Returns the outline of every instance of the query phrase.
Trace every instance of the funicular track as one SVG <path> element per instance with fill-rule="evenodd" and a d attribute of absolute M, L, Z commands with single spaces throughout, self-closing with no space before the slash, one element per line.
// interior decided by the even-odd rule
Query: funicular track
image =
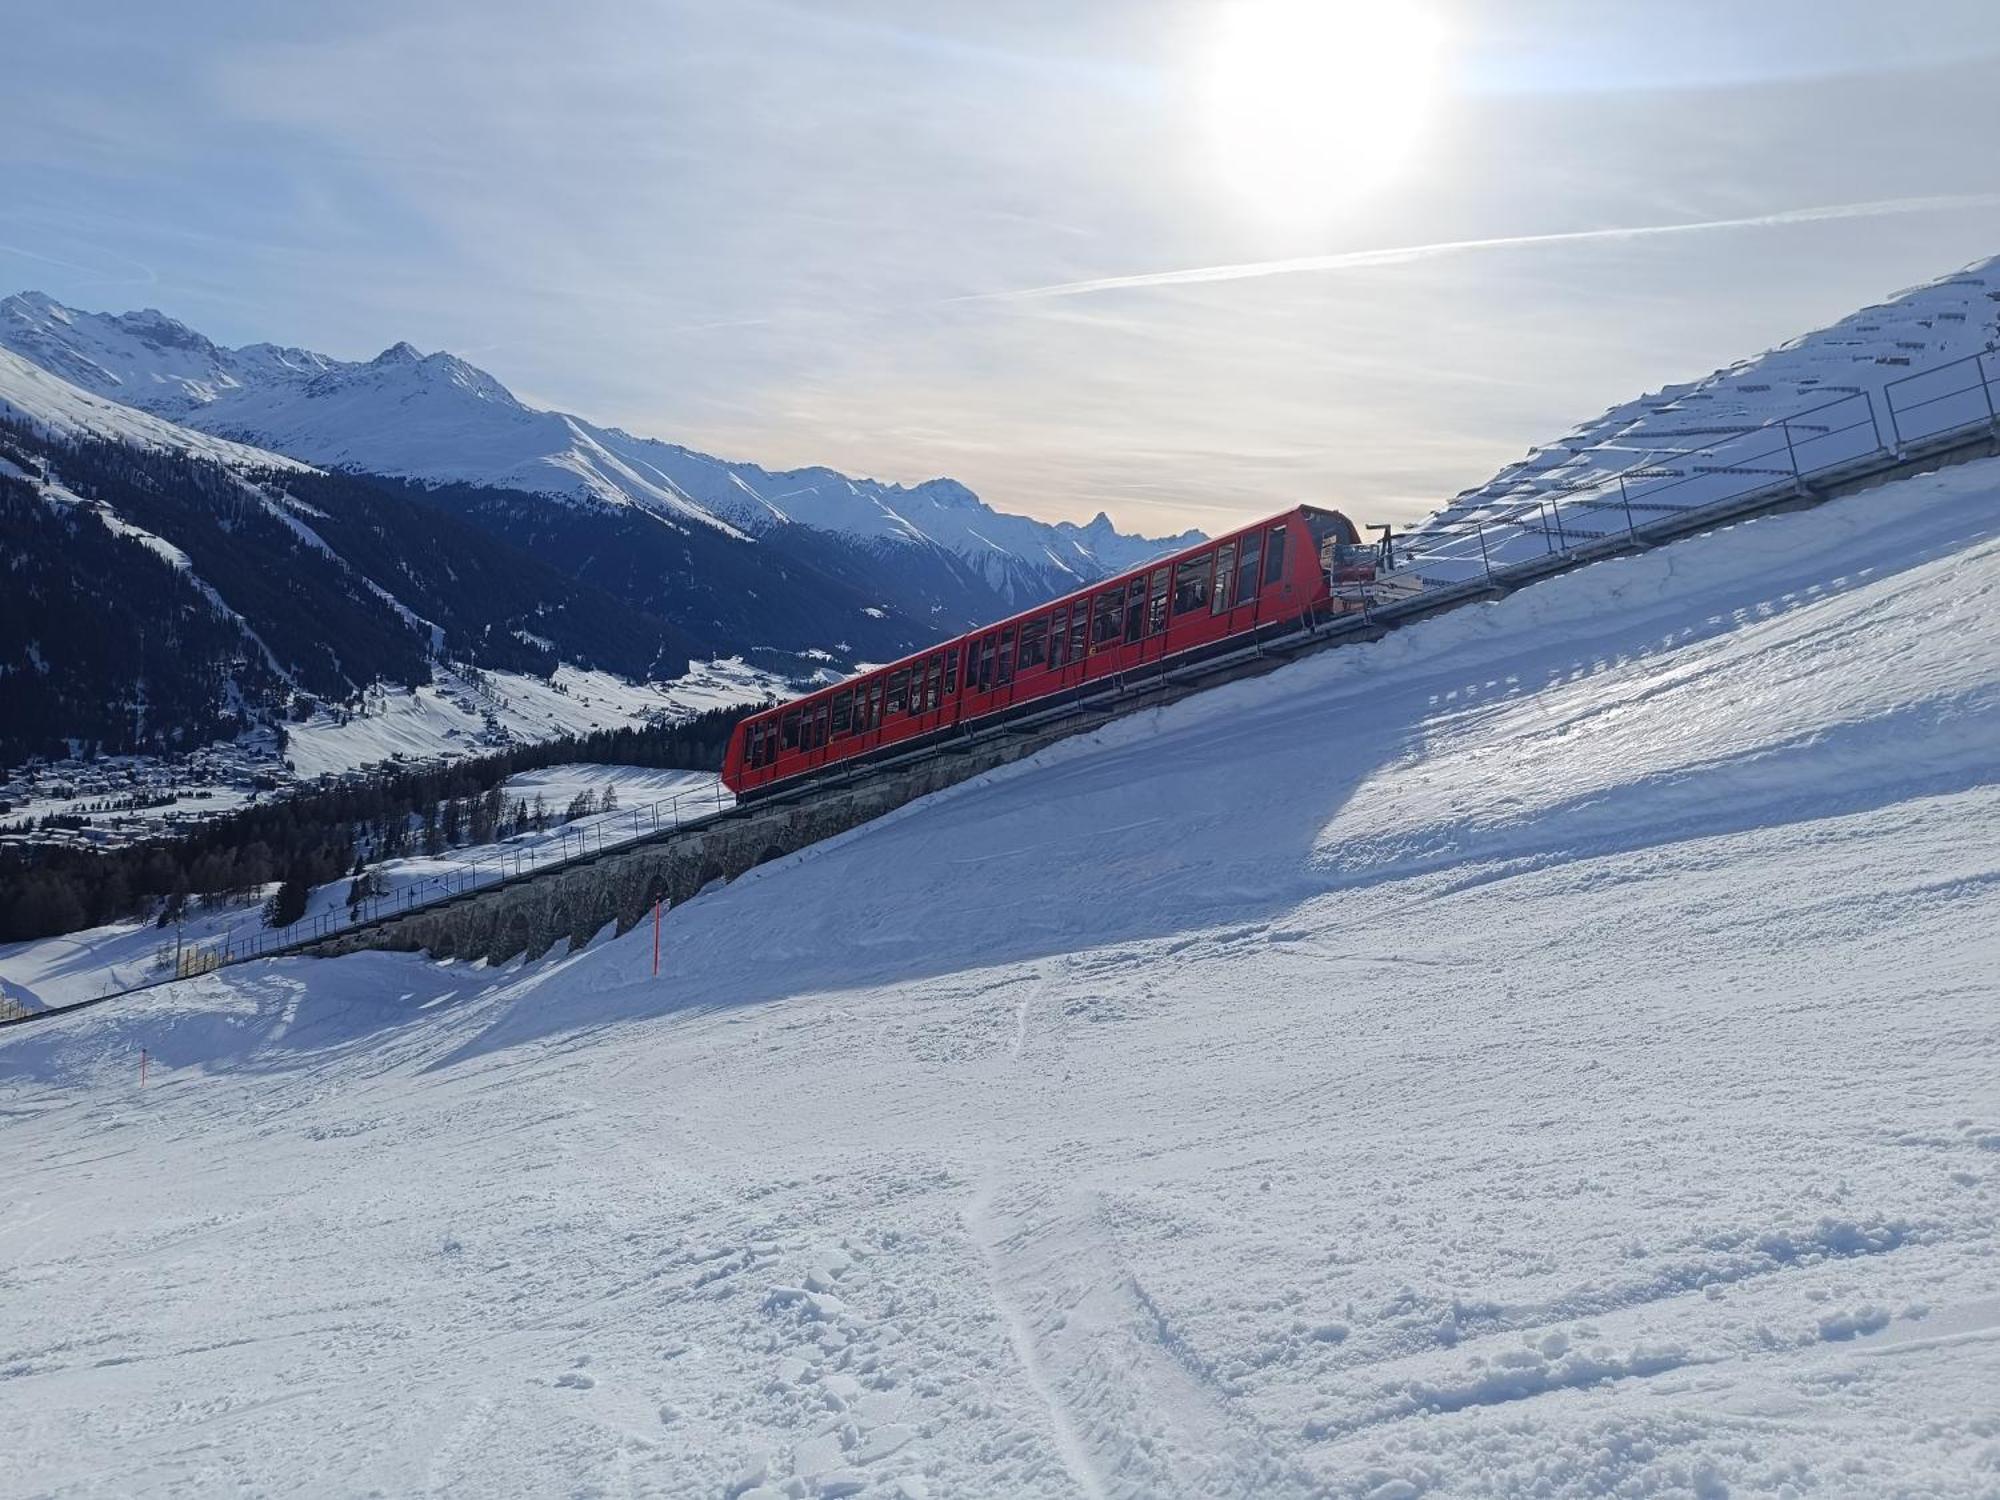
<path fill-rule="evenodd" d="M 622 894 L 585 904 L 567 931 L 578 947 L 605 924 L 597 917 L 614 910 L 617 930 L 627 930 L 655 902 L 684 900 L 718 871 L 723 878 L 858 825 L 909 801 L 1130 713 L 1159 706 L 1228 681 L 1263 674 L 1314 652 L 1379 638 L 1391 631 L 1613 557 L 1644 551 L 1760 514 L 1804 508 L 1901 478 L 2000 453 L 2000 427 L 1984 355 L 1905 378 L 1932 380 L 1956 366 L 1970 365 L 1975 382 L 1945 396 L 1978 392 L 1985 404 L 1967 420 L 1930 434 L 1910 437 L 1889 394 L 1891 441 L 1817 469 L 1756 476 L 1742 490 L 1641 523 L 1630 506 L 1622 511 L 1623 526 L 1521 561 L 1483 568 L 1473 577 L 1388 603 L 1361 599 L 1348 612 L 1312 617 L 1280 634 L 1239 637 L 1155 666 L 1090 683 L 1064 696 L 886 753 L 665 829 L 325 933 L 223 959 L 215 968 L 274 957 L 468 947 L 438 938 L 456 919 L 485 908 L 497 912 L 559 882 L 575 889 L 623 882 Z M 472 946 L 494 959 L 544 952 L 563 934 L 531 922 L 516 941 L 517 923 L 487 922 L 495 937 Z M 67 1005 L 0 1021 L 0 1027 L 30 1024 L 178 981 L 172 976 Z M 673 876 L 673 858 L 690 851 L 692 875 Z M 738 851 L 718 863 L 716 847 Z"/>

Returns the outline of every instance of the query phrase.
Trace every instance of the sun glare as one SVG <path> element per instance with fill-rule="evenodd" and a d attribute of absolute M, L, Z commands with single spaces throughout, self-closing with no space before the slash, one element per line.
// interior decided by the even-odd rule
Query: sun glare
<path fill-rule="evenodd" d="M 1318 218 L 1394 180 L 1406 167 L 1432 108 L 1438 68 L 1439 29 L 1423 6 L 1402 0 L 1231 0 L 1219 12 L 1207 59 L 1204 117 L 1219 172 L 1252 209 L 1275 221 Z"/>

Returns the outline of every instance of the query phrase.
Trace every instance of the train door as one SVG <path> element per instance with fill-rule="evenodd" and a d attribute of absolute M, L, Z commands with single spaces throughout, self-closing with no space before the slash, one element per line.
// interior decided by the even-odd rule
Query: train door
<path fill-rule="evenodd" d="M 1142 658 L 1149 653 L 1156 658 L 1165 655 L 1170 591 L 1171 568 L 1160 565 L 1152 570 L 1149 581 L 1145 623 L 1146 647 L 1141 651 Z"/>
<path fill-rule="evenodd" d="M 1300 586 L 1295 583 L 1288 570 L 1290 527 L 1285 521 L 1269 526 L 1265 534 L 1263 578 L 1264 618 L 1293 619 L 1311 603 L 1310 597 L 1301 597 Z"/>
<path fill-rule="evenodd" d="M 1252 530 L 1239 539 L 1239 551 L 1235 586 L 1235 608 L 1247 611 L 1247 623 L 1253 625 L 1262 617 L 1259 607 L 1263 544 L 1262 530 Z"/>

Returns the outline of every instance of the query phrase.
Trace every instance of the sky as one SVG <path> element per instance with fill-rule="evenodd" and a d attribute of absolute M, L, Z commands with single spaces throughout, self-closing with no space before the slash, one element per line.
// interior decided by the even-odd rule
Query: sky
<path fill-rule="evenodd" d="M 532 402 L 770 467 L 820 463 L 886 479 L 960 478 L 1001 509 L 1161 533 L 1314 500 L 1374 521 L 1411 519 L 1613 403 L 1731 362 L 2000 249 L 2000 6 L 1989 0 L 1782 0 L 1625 6 L 1570 0 L 1122 0 L 574 1 L 352 0 L 325 6 L 74 0 L 13 16 L 0 114 L 0 293 L 35 288 L 92 310 L 156 306 L 224 343 L 270 340 L 362 359 L 399 340 L 468 357 Z"/>

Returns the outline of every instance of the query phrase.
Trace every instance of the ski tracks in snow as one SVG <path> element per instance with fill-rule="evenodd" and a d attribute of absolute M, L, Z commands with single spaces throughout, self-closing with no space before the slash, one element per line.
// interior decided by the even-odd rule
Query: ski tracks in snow
<path fill-rule="evenodd" d="M 993 1306 L 1021 1375 L 1046 1412 L 1046 1435 L 1077 1493 L 1091 1500 L 1161 1497 L 1289 1496 L 1311 1492 L 1302 1472 L 1279 1461 L 1253 1421 L 1237 1413 L 1117 1249 L 1114 1206 L 1088 1181 L 1070 1181 L 1063 1167 L 1082 1164 L 1077 1152 L 1024 1160 L 1017 1178 L 995 1153 L 977 1166 L 960 1217 L 985 1269 Z M 1038 966 L 1022 983 L 1005 1065 L 1029 1092 L 1060 1092 L 1067 1074 L 1066 1032 L 1075 1002 L 1075 981 L 1090 971 L 1073 960 Z"/>
<path fill-rule="evenodd" d="M 1252 1421 L 1234 1412 L 1162 1310 L 1116 1251 L 1109 1203 L 1093 1189 L 1027 1184 L 1005 1187 L 989 1174 L 967 1200 L 963 1220 L 986 1265 L 995 1305 L 1023 1374 L 1047 1409 L 1051 1439 L 1078 1491 L 1091 1500 L 1163 1497 L 1291 1496 L 1310 1493 L 1309 1481 L 1295 1467 L 1280 1460 Z"/>

